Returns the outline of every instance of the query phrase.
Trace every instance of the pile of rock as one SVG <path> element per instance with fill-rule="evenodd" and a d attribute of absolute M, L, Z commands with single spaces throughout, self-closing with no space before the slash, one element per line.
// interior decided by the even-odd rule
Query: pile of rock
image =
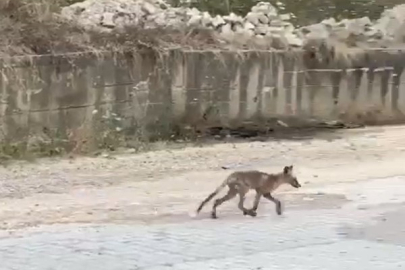
<path fill-rule="evenodd" d="M 189 27 L 209 28 L 218 33 L 219 38 L 227 41 L 231 43 L 246 44 L 253 42 L 263 46 L 272 45 L 276 39 L 278 44 L 283 44 L 287 46 L 302 46 L 302 40 L 296 36 L 294 26 L 289 22 L 290 14 L 279 14 L 276 8 L 268 2 L 261 2 L 254 6 L 248 14 L 244 17 L 239 16 L 232 13 L 226 16 L 217 16 L 213 17 L 207 12 L 202 12 L 195 8 L 173 7 L 161 0 L 85 0 L 87 1 L 77 3 L 62 9 L 61 15 L 65 18 L 72 20 L 87 28 L 91 28 L 100 31 L 111 31 L 111 29 L 118 29 L 128 26 L 139 26 L 145 28 L 172 28 L 179 29 Z"/>
<path fill-rule="evenodd" d="M 79 24 L 92 29 L 103 31 L 108 31 L 115 28 L 119 28 L 130 25 L 141 25 L 154 23 L 157 26 L 162 25 L 167 25 L 173 23 L 170 17 L 176 17 L 175 11 L 166 13 L 165 11 L 170 7 L 165 2 L 157 0 L 153 1 L 115 0 L 88 0 L 76 3 L 70 6 L 63 8 L 61 12 L 62 17 L 75 21 Z M 177 21 L 182 18 L 173 18 Z M 168 15 L 166 19 L 163 15 Z"/>
<path fill-rule="evenodd" d="M 307 42 L 316 39 L 332 39 L 347 43 L 353 46 L 361 44 L 366 44 L 369 46 L 389 46 L 393 44 L 405 42 L 404 38 L 405 36 L 405 4 L 403 4 L 387 10 L 383 12 L 382 16 L 374 23 L 367 17 L 355 19 L 344 19 L 340 21 L 336 21 L 334 18 L 327 19 L 319 23 L 303 27 L 299 29 L 299 36 Z"/>
<path fill-rule="evenodd" d="M 405 4 L 403 4 L 393 7 L 395 8 L 389 9 L 384 11 L 380 19 L 375 22 L 374 29 L 382 35 L 384 39 L 392 41 L 396 43 L 405 43 Z"/>
<path fill-rule="evenodd" d="M 275 43 L 280 47 L 301 47 L 312 40 L 332 39 L 351 44 L 355 46 L 361 43 L 372 44 L 379 46 L 392 42 L 404 42 L 405 32 L 405 4 L 397 6 L 384 12 L 379 20 L 374 23 L 367 17 L 357 19 L 337 21 L 331 18 L 315 24 L 296 29 L 290 21 L 292 14 L 279 14 L 280 6 L 276 7 L 267 2 L 261 2 L 254 6 L 244 18 L 233 13 L 226 16 L 218 16 L 213 17 L 207 12 L 202 12 L 195 8 L 172 7 L 162 0 L 86 0 L 63 8 L 61 15 L 65 18 L 72 20 L 86 27 L 102 31 L 111 31 L 111 29 L 120 29 L 126 26 L 138 26 L 144 28 L 169 28 L 180 29 L 190 27 L 211 29 L 218 34 L 219 39 L 235 45 L 256 45 L 261 48 L 275 47 Z"/>
<path fill-rule="evenodd" d="M 300 47 L 303 45 L 303 41 L 297 36 L 296 31 L 292 23 L 288 22 L 291 18 L 292 14 L 279 14 L 277 9 L 274 6 L 267 2 L 261 2 L 252 7 L 250 12 L 243 18 L 232 13 L 229 15 L 223 17 L 224 23 L 217 29 L 220 33 L 221 38 L 234 43 L 241 43 L 246 44 L 253 41 L 256 44 L 264 46 L 267 44 L 274 44 L 274 40 L 278 44 L 282 44 L 291 46 Z"/>

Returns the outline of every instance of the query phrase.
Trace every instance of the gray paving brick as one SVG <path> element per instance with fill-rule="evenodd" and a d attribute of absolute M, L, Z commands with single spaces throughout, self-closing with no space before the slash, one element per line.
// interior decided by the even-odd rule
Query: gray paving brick
<path fill-rule="evenodd" d="M 389 205 L 389 211 L 400 211 L 388 216 L 386 206 L 374 204 L 365 210 L 358 209 L 357 204 L 353 203 L 342 209 L 325 209 L 288 211 L 282 218 L 264 209 L 257 218 L 251 218 L 240 215 L 223 215 L 219 220 L 202 219 L 170 224 L 142 225 L 121 225 L 107 224 L 96 226 L 69 225 L 45 227 L 37 230 L 24 232 L 18 237 L 11 236 L 0 240 L 1 269 L 8 270 L 14 269 L 23 270 L 49 269 L 56 270 L 128 270 L 137 269 L 150 270 L 171 269 L 182 270 L 191 269 L 301 269 L 305 270 L 344 269 L 391 270 L 404 266 L 405 247 L 403 226 L 395 226 L 405 222 L 405 206 L 399 203 Z M 395 219 L 393 224 L 387 221 L 378 221 L 374 218 L 384 215 L 389 219 Z M 398 235 L 397 239 L 392 239 L 392 234 Z M 378 242 L 380 238 L 387 241 Z M 390 234 L 385 234 L 386 229 Z"/>

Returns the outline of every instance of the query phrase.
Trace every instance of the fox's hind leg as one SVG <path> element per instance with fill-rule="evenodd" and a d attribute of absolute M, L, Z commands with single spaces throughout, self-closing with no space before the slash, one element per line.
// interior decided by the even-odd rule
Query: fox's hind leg
<path fill-rule="evenodd" d="M 227 194 L 221 198 L 218 199 L 214 202 L 211 214 L 211 217 L 214 219 L 218 218 L 217 217 L 216 212 L 216 208 L 225 202 L 232 199 L 233 198 L 238 194 L 238 191 L 233 186 L 229 186 L 229 190 Z"/>

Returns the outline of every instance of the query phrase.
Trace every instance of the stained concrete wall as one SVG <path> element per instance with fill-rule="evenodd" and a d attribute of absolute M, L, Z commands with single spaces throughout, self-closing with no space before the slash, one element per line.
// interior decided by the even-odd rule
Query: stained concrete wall
<path fill-rule="evenodd" d="M 89 53 L 52 56 L 21 57 L 4 60 L 0 63 L 0 113 L 3 139 L 21 139 L 51 130 L 66 137 L 79 128 L 89 130 L 90 134 L 97 130 L 98 123 L 112 121 L 116 130 L 142 126 L 154 134 L 165 133 L 174 124 L 226 124 L 249 120 L 267 120 L 277 118 L 288 118 L 302 120 L 313 118 L 325 120 L 342 119 L 354 121 L 395 122 L 404 122 L 405 118 L 405 51 L 369 51 L 349 64 L 332 59 L 322 58 L 307 52 L 250 52 L 218 52 L 173 50 L 160 54 L 152 52 L 120 54 L 106 53 L 99 55 Z"/>

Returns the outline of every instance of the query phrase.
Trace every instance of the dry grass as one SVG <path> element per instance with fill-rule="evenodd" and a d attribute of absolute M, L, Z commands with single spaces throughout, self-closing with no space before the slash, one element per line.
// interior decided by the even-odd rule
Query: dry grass
<path fill-rule="evenodd" d="M 24 0 L 0 0 L 0 33 L 2 37 L 0 41 L 0 56 L 9 56 L 27 54 L 46 54 L 61 51 L 74 51 L 85 48 L 88 44 L 88 39 L 83 30 L 75 26 L 65 23 L 55 15 L 61 4 L 61 0 L 38 0 L 34 1 Z"/>
<path fill-rule="evenodd" d="M 197 29 L 189 30 L 172 30 L 164 29 L 146 30 L 134 28 L 119 32 L 117 31 L 110 33 L 99 33 L 86 31 L 81 27 L 65 20 L 58 16 L 58 11 L 69 0 L 0 0 L 0 34 L 2 37 L 0 40 L 0 57 L 20 55 L 31 55 L 104 50 L 116 50 L 120 51 L 133 50 L 139 48 L 157 48 L 172 47 L 207 48 L 220 46 L 216 39 L 210 31 Z"/>
<path fill-rule="evenodd" d="M 222 47 L 215 35 L 212 31 L 205 29 L 186 29 L 182 30 L 162 29 L 145 29 L 134 27 L 128 27 L 124 30 L 110 33 L 89 33 L 90 41 L 93 48 L 114 51 L 125 51 L 137 49 L 154 49 L 156 50 L 168 48 L 175 49 L 175 48 L 190 49 L 209 49 Z"/>

